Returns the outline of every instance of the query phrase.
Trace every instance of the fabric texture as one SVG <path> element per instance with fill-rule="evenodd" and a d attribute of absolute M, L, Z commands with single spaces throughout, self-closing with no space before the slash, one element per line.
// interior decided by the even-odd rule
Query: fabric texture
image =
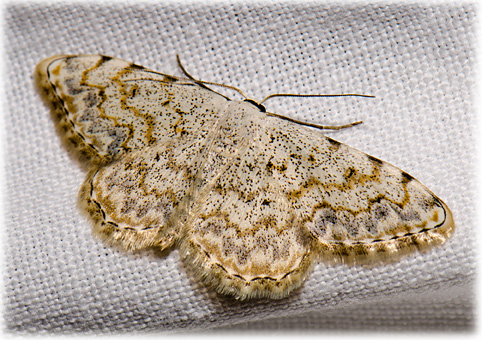
<path fill-rule="evenodd" d="M 6 222 L 5 259 L 5 324 L 10 332 L 80 332 L 84 333 L 210 329 L 217 327 L 221 329 L 386 330 L 472 330 L 474 320 L 475 241 L 474 237 L 475 119 L 472 95 L 474 88 L 474 39 L 475 5 L 402 5 L 326 4 L 286 2 L 121 3 L 100 5 L 89 3 L 40 3 L 11 3 L 4 8 L 6 104 L 4 112 L 5 130 Z M 258 101 L 272 93 L 359 93 L 375 95 L 376 99 L 352 98 L 278 98 L 266 102 L 267 110 L 322 124 L 344 124 L 363 119 L 365 124 L 325 135 L 400 167 L 422 182 L 451 207 L 457 231 L 443 246 L 405 257 L 401 261 L 370 267 L 318 264 L 302 287 L 285 299 L 238 301 L 217 294 L 192 278 L 191 271 L 182 264 L 177 249 L 160 256 L 152 253 L 128 254 L 106 246 L 91 235 L 89 221 L 76 209 L 77 192 L 86 174 L 61 145 L 48 110 L 36 92 L 33 80 L 34 66 L 44 58 L 57 54 L 104 54 L 132 61 L 160 72 L 181 75 L 176 63 L 176 52 L 189 72 L 200 79 L 234 85 Z M 234 99 L 239 95 L 220 89 Z"/>

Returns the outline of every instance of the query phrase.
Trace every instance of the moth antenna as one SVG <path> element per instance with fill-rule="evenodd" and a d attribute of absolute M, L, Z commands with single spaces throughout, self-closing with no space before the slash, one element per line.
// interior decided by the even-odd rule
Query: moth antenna
<path fill-rule="evenodd" d="M 372 95 L 356 94 L 288 94 L 280 93 L 278 94 L 272 94 L 263 99 L 259 104 L 261 104 L 270 99 L 274 97 L 344 97 L 348 96 L 357 97 L 376 98 Z"/>
<path fill-rule="evenodd" d="M 363 121 L 358 121 L 351 123 L 343 125 L 322 125 L 314 123 L 310 123 L 305 121 L 298 120 L 282 115 L 274 113 L 268 112 L 266 112 L 267 115 L 279 118 L 288 121 L 298 124 L 315 128 L 323 130 L 338 130 L 358 125 L 363 123 Z"/>
<path fill-rule="evenodd" d="M 219 83 L 212 82 L 201 80 L 196 79 L 186 71 L 181 62 L 180 58 L 178 54 L 176 54 L 177 61 L 179 66 L 184 74 L 191 80 L 197 84 L 206 87 L 205 85 L 211 85 L 218 86 L 230 89 L 235 91 L 242 95 L 245 99 L 249 99 L 248 98 L 240 89 L 233 86 Z"/>
<path fill-rule="evenodd" d="M 183 73 L 190 79 L 195 82 L 200 82 L 197 80 L 189 73 L 187 71 L 182 64 L 181 60 L 180 59 L 179 54 L 176 54 L 176 57 L 178 65 Z"/>

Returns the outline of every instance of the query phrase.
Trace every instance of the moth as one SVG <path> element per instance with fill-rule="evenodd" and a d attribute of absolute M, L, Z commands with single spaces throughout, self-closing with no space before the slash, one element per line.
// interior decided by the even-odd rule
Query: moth
<path fill-rule="evenodd" d="M 412 251 L 443 243 L 453 233 L 454 223 L 448 206 L 409 174 L 385 162 L 324 136 L 320 131 L 266 112 L 263 106 L 253 100 L 235 101 L 208 88 L 205 82 L 162 74 L 123 60 L 99 55 L 61 55 L 45 59 L 36 67 L 36 81 L 43 97 L 51 108 L 57 129 L 65 145 L 89 172 L 79 192 L 80 205 L 92 221 L 94 233 L 109 244 L 131 251 L 149 248 L 165 249 L 176 246 L 196 277 L 220 293 L 232 295 L 238 299 L 257 298 L 283 298 L 302 284 L 313 265 L 320 261 L 360 264 L 396 259 Z"/>

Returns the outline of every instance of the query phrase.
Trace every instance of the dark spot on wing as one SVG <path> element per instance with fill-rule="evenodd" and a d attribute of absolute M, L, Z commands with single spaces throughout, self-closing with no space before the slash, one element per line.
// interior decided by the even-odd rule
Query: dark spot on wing
<path fill-rule="evenodd" d="M 370 161 L 379 165 L 382 165 L 383 163 L 384 162 L 379 159 L 370 155 L 367 155 L 367 156 Z"/>
<path fill-rule="evenodd" d="M 171 82 L 173 83 L 178 81 L 178 79 L 172 76 L 168 75 L 164 75 L 164 79 L 163 80 L 167 82 Z"/>
<path fill-rule="evenodd" d="M 405 172 L 402 171 L 402 183 L 404 183 L 404 184 L 409 182 L 415 179 L 413 178 L 415 177 L 413 177 L 409 174 Z"/>
<path fill-rule="evenodd" d="M 324 210 L 318 218 L 316 218 L 314 222 L 315 232 L 317 235 L 322 237 L 325 236 L 327 229 L 327 225 L 329 225 L 333 226 L 337 223 L 338 219 L 335 214 L 332 210 Z"/>
<path fill-rule="evenodd" d="M 355 169 L 351 167 L 349 168 L 348 168 L 345 174 L 345 179 L 348 180 L 348 179 L 356 174 L 356 169 Z"/>
<path fill-rule="evenodd" d="M 132 63 L 133 64 L 129 65 L 129 68 L 137 70 L 145 70 L 145 67 Z"/>
<path fill-rule="evenodd" d="M 66 79 L 65 82 L 64 82 L 67 89 L 68 94 L 73 96 L 78 94 L 84 91 L 84 89 L 80 86 L 79 85 L 77 80 L 73 78 L 68 78 L 70 79 Z"/>
<path fill-rule="evenodd" d="M 98 95 L 91 91 L 89 91 L 87 95 L 84 99 L 84 101 L 87 107 L 93 107 L 97 105 L 99 103 L 100 99 Z"/>
<path fill-rule="evenodd" d="M 99 66 L 104 63 L 109 61 L 114 58 L 111 57 L 102 55 L 101 58 L 99 65 Z"/>
<path fill-rule="evenodd" d="M 261 204 L 266 206 L 267 205 L 268 207 L 271 202 L 270 200 L 266 199 L 265 198 Z"/>
<path fill-rule="evenodd" d="M 327 137 L 327 141 L 333 146 L 338 148 L 341 144 L 341 143 L 333 139 Z"/>
<path fill-rule="evenodd" d="M 373 211 L 373 215 L 376 220 L 379 220 L 384 218 L 387 216 L 388 216 L 390 210 L 387 206 L 383 205 L 377 205 L 375 209 Z"/>
<path fill-rule="evenodd" d="M 274 166 L 272 162 L 270 161 L 268 161 L 266 165 L 266 170 L 270 173 L 271 173 Z"/>

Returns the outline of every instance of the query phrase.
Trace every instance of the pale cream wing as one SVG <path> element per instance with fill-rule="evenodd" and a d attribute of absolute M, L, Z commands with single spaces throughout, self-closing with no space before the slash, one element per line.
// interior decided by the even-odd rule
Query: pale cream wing
<path fill-rule="evenodd" d="M 200 278 L 221 292 L 231 294 L 241 299 L 256 297 L 282 298 L 302 283 L 312 263 L 317 259 L 362 263 L 396 257 L 412 249 L 443 242 L 452 233 L 453 223 L 450 211 L 444 203 L 408 174 L 386 163 L 326 137 L 318 131 L 267 116 L 248 104 L 239 103 L 231 108 L 232 115 L 238 117 L 242 111 L 249 117 L 237 128 L 249 141 L 248 145 L 237 154 L 217 179 L 210 191 L 200 196 L 190 221 L 186 225 L 181 246 L 182 254 Z"/>
<path fill-rule="evenodd" d="M 172 244 L 183 210 L 182 206 L 190 197 L 185 198 L 194 180 L 190 171 L 199 167 L 195 162 L 202 162 L 202 146 L 219 119 L 219 109 L 228 101 L 225 97 L 191 82 L 155 72 L 138 65 L 114 58 L 98 55 L 69 56 L 54 56 L 39 63 L 36 70 L 37 83 L 52 109 L 59 133 L 70 150 L 91 169 L 80 191 L 80 204 L 94 221 L 94 231 L 110 243 L 129 249 L 139 249 L 151 246 L 165 248 Z"/>
<path fill-rule="evenodd" d="M 95 221 L 95 232 L 110 243 L 118 245 L 130 251 L 150 247 L 167 248 L 177 240 L 181 230 L 191 226 L 185 221 L 198 212 L 192 210 L 193 205 L 203 205 L 205 193 L 210 191 L 217 178 L 222 177 L 227 166 L 247 145 L 247 135 L 237 128 L 246 126 L 246 121 L 241 114 L 232 116 L 228 104 L 215 111 L 221 118 L 209 124 L 200 124 L 196 134 L 186 134 L 128 153 L 110 164 L 98 167 L 91 171 L 83 185 L 80 195 L 82 206 Z"/>
<path fill-rule="evenodd" d="M 194 185 L 197 171 L 202 165 L 204 161 L 203 155 L 209 142 L 208 130 L 195 138 L 180 138 L 162 142 L 127 154 L 117 161 L 105 166 L 93 169 L 89 174 L 80 191 L 80 204 L 94 221 L 94 232 L 109 243 L 131 251 L 150 247 L 167 248 L 174 243 L 187 216 L 189 207 L 195 194 Z"/>
<path fill-rule="evenodd" d="M 275 149 L 285 149 L 286 153 L 277 151 L 271 161 L 274 173 L 280 178 L 279 182 L 283 187 L 283 195 L 289 199 L 291 208 L 297 212 L 305 227 L 316 241 L 316 248 L 322 259 L 351 263 L 368 263 L 380 260 L 391 261 L 415 249 L 423 250 L 430 246 L 443 243 L 453 232 L 454 224 L 451 212 L 445 203 L 409 174 L 390 164 L 322 135 L 319 131 L 280 121 L 269 124 L 268 132 L 283 141 Z"/>
<path fill-rule="evenodd" d="M 98 164 L 105 164 L 130 151 L 188 134 L 196 134 L 200 124 L 210 124 L 217 119 L 215 107 L 228 99 L 196 84 L 152 71 L 138 65 L 118 59 L 99 55 L 55 56 L 44 60 L 38 64 L 36 71 L 37 83 L 52 110 L 60 134 L 66 145 L 83 162 Z"/>
<path fill-rule="evenodd" d="M 181 235 L 181 253 L 196 275 L 219 292 L 232 295 L 240 299 L 256 297 L 282 298 L 300 285 L 313 262 L 312 241 L 309 231 L 303 226 L 297 212 L 292 209 L 289 199 L 283 192 L 283 183 L 278 182 L 279 178 L 273 178 L 272 159 L 278 151 L 276 147 L 280 143 L 266 134 L 268 121 L 266 115 L 250 104 L 235 101 L 224 109 L 230 114 L 220 127 L 218 135 L 214 138 L 210 151 L 206 156 L 207 164 L 219 164 L 214 167 L 221 169 L 218 176 L 213 177 L 204 169 L 200 169 L 199 177 L 204 178 L 206 173 L 210 179 L 196 197 L 191 209 L 191 214 Z M 229 162 L 217 161 L 229 157 Z M 227 154 L 226 150 L 233 150 Z"/>

